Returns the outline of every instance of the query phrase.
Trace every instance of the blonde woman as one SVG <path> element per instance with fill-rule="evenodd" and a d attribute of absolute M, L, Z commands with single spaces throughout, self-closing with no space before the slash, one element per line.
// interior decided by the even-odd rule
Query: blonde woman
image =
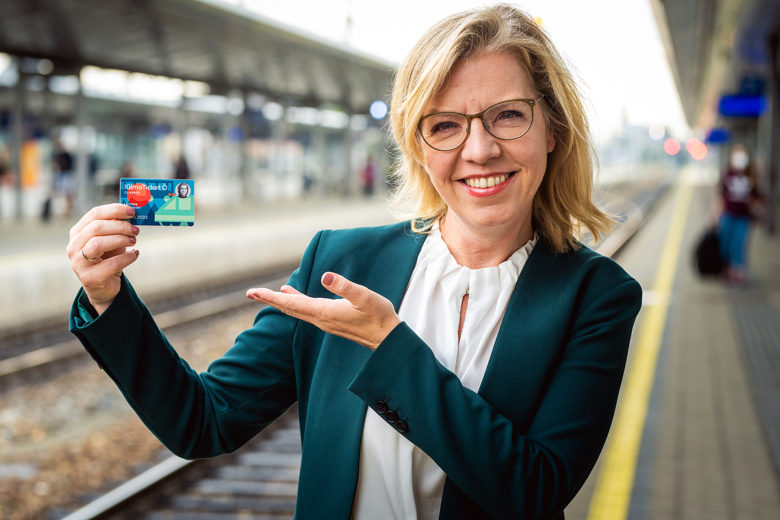
<path fill-rule="evenodd" d="M 402 155 L 397 169 L 399 202 L 412 212 L 404 222 L 386 227 L 319 232 L 306 250 L 300 266 L 280 292 L 251 288 L 248 297 L 270 305 L 259 312 L 254 327 L 239 335 L 233 348 L 200 375 L 188 369 L 170 346 L 120 270 L 138 257 L 124 248 L 133 244 L 136 231 L 119 220 L 126 208 L 117 204 L 94 209 L 73 228 L 67 253 L 83 287 L 72 308 L 71 329 L 116 382 L 150 428 L 179 456 L 204 457 L 235 450 L 297 401 L 303 444 L 296 517 L 306 518 L 559 518 L 592 469 L 607 435 L 619 389 L 633 323 L 640 306 L 641 287 L 615 263 L 585 248 L 575 238 L 582 228 L 597 236 L 610 222 L 590 201 L 593 156 L 585 117 L 574 82 L 550 40 L 528 15 L 505 4 L 451 16 L 427 31 L 397 72 L 392 103 L 392 129 Z"/>

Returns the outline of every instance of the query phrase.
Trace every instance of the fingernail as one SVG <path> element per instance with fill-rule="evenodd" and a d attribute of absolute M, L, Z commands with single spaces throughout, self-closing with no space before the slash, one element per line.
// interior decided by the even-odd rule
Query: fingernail
<path fill-rule="evenodd" d="M 328 272 L 323 275 L 322 280 L 322 284 L 325 286 L 329 286 L 333 282 L 334 276 L 332 273 Z"/>
<path fill-rule="evenodd" d="M 131 229 L 131 230 L 133 234 L 137 234 L 141 231 L 140 230 L 137 226 L 133 225 Z"/>
<path fill-rule="evenodd" d="M 126 214 L 129 216 L 134 216 L 135 214 L 135 209 L 131 207 L 126 207 Z"/>
<path fill-rule="evenodd" d="M 130 240 L 130 244 L 135 244 L 136 242 L 136 238 L 134 237 L 130 237 L 129 242 Z"/>
<path fill-rule="evenodd" d="M 140 253 L 140 251 L 136 249 L 135 251 L 134 249 L 135 256 L 138 257 Z"/>

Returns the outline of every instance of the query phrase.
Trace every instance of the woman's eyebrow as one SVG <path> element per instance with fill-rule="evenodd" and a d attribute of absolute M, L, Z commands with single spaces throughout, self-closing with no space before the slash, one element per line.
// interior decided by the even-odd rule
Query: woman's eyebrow
<path fill-rule="evenodd" d="M 506 101 L 521 99 L 533 99 L 538 101 L 539 95 L 528 95 L 524 96 L 522 95 L 518 95 L 514 97 L 509 97 L 505 99 L 499 100 L 495 102 L 490 104 L 478 111 L 470 113 L 460 111 L 452 109 L 443 109 L 435 106 L 428 109 L 423 112 L 423 116 L 424 116 L 436 113 L 448 113 L 469 114 L 478 113 L 485 109 Z"/>
<path fill-rule="evenodd" d="M 436 113 L 445 112 L 455 112 L 452 110 L 446 110 L 436 107 L 432 107 L 426 110 L 425 110 L 423 115 Z"/>

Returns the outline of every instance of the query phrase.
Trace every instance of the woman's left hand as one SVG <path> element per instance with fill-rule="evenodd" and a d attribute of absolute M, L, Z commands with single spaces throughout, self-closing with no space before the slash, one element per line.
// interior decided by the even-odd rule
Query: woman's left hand
<path fill-rule="evenodd" d="M 340 336 L 374 350 L 396 326 L 400 321 L 391 302 L 382 296 L 335 273 L 326 272 L 321 279 L 322 285 L 342 299 L 312 298 L 287 285 L 281 287 L 280 292 L 262 288 L 248 289 L 247 294 L 248 298 L 270 305 L 291 316 L 309 322 L 326 332 Z"/>

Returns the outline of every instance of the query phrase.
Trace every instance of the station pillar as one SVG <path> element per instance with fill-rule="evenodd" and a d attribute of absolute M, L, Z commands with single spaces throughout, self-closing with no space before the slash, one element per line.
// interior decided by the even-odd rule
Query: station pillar
<path fill-rule="evenodd" d="M 778 136 L 780 129 L 780 89 L 778 85 L 780 78 L 778 72 L 778 46 L 780 42 L 780 38 L 776 32 L 769 39 L 769 73 L 770 105 L 769 154 L 768 160 L 769 164 L 767 194 L 767 213 L 768 231 L 770 235 L 776 232 L 776 211 L 777 187 L 779 175 L 778 174 L 780 155 L 777 150 Z"/>
<path fill-rule="evenodd" d="M 17 72 L 17 82 L 14 91 L 15 102 L 13 103 L 12 116 L 10 156 L 10 166 L 13 173 L 14 171 L 15 215 L 20 220 L 23 216 L 23 201 L 21 157 L 24 135 L 24 114 L 26 102 L 25 89 L 24 83 L 26 78 L 22 66 L 22 58 L 16 56 L 15 60 Z"/>
<path fill-rule="evenodd" d="M 344 166 L 345 170 L 342 175 L 345 180 L 344 195 L 349 196 L 354 195 L 358 189 L 358 172 L 353 171 L 353 159 L 352 154 L 353 150 L 352 141 L 351 116 L 348 111 L 347 124 L 343 131 L 344 151 Z"/>
<path fill-rule="evenodd" d="M 287 104 L 282 104 L 281 112 L 279 118 L 272 122 L 273 160 L 272 165 L 272 175 L 274 182 L 283 183 L 287 176 L 285 161 L 284 144 L 287 137 L 287 126 L 286 122 L 287 114 Z"/>
<path fill-rule="evenodd" d="M 172 155 L 168 157 L 172 168 L 171 176 L 186 175 L 191 178 L 192 176 L 192 162 L 187 158 L 186 149 L 186 137 L 188 133 L 190 125 L 189 100 L 186 96 L 182 94 L 180 101 L 175 109 L 173 121 L 174 126 L 173 131 L 178 137 L 178 146 L 173 146 Z"/>
<path fill-rule="evenodd" d="M 75 113 L 75 123 L 77 131 L 77 140 L 75 162 L 75 201 L 74 208 L 77 215 L 82 214 L 87 210 L 89 205 L 94 202 L 90 200 L 89 166 L 90 140 L 92 129 L 87 127 L 86 114 L 86 101 L 83 90 L 83 85 L 80 72 L 77 74 L 78 82 L 78 89 L 76 94 Z"/>
<path fill-rule="evenodd" d="M 243 108 L 238 116 L 238 121 L 241 132 L 239 173 L 240 179 L 242 198 L 246 199 L 250 192 L 251 178 L 251 163 L 249 149 L 251 127 L 249 117 L 249 97 L 247 91 L 242 91 Z"/>
<path fill-rule="evenodd" d="M 327 167 L 328 161 L 326 139 L 326 131 L 320 120 L 313 128 L 313 134 L 312 138 L 316 165 L 316 169 L 312 174 L 314 178 L 313 181 L 316 183 L 317 189 L 320 193 L 326 193 L 329 188 L 329 184 L 332 180 L 328 178 L 327 171 Z"/>

